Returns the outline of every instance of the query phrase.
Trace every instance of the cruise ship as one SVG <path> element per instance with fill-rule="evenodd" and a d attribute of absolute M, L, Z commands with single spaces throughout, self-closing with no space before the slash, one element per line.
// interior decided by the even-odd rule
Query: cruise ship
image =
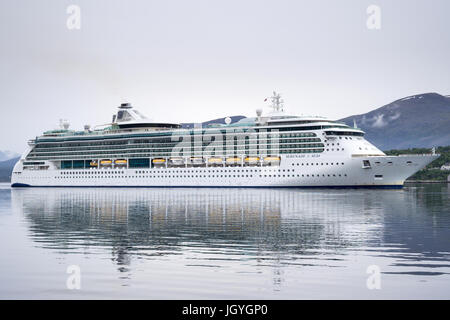
<path fill-rule="evenodd" d="M 121 104 L 109 124 L 92 128 L 87 125 L 80 131 L 70 130 L 68 121 L 61 121 L 60 129 L 47 131 L 28 142 L 28 148 L 14 167 L 11 180 L 12 187 L 378 187 L 401 188 L 407 178 L 437 158 L 438 154 L 388 156 L 364 138 L 364 133 L 361 129 L 322 117 L 289 115 L 284 109 L 284 104 L 279 94 L 275 93 L 270 99 L 272 111 L 263 114 L 262 109 L 256 110 L 256 115 L 233 122 L 228 116 L 223 123 L 214 123 L 206 126 L 196 125 L 192 128 L 187 128 L 177 123 L 152 122 L 128 103 Z"/>

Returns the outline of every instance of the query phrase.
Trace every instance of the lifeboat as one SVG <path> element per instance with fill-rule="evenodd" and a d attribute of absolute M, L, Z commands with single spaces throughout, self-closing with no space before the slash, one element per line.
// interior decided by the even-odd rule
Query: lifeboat
<path fill-rule="evenodd" d="M 99 164 L 95 161 L 91 161 L 90 164 L 91 167 L 97 167 L 98 165 Z"/>
<path fill-rule="evenodd" d="M 208 159 L 208 163 L 213 164 L 222 164 L 223 161 L 222 158 L 217 158 L 213 157 L 215 158 L 210 158 Z"/>
<path fill-rule="evenodd" d="M 235 165 L 240 163 L 241 161 L 241 159 L 237 157 L 231 157 L 226 159 L 226 164 L 229 165 Z"/>
<path fill-rule="evenodd" d="M 253 164 L 253 165 L 258 163 L 259 161 L 259 157 L 249 157 L 251 156 L 247 157 L 244 159 L 245 163 L 245 164 L 251 165 L 249 164 Z"/>
<path fill-rule="evenodd" d="M 169 165 L 176 166 L 184 165 L 184 159 L 182 158 L 170 158 L 169 161 Z"/>
<path fill-rule="evenodd" d="M 269 157 L 264 157 L 264 164 L 267 165 L 272 165 L 276 164 L 275 165 L 280 163 L 281 158 L 277 156 L 267 156 Z"/>
<path fill-rule="evenodd" d="M 112 160 L 101 160 L 100 163 L 102 166 L 107 166 L 112 164 Z"/>
<path fill-rule="evenodd" d="M 203 165 L 204 163 L 204 159 L 200 157 L 191 157 L 190 159 L 190 163 L 193 165 Z"/>
<path fill-rule="evenodd" d="M 127 164 L 127 160 L 123 159 L 120 159 L 116 160 L 113 162 L 117 165 L 125 165 Z"/>
<path fill-rule="evenodd" d="M 166 159 L 162 158 L 156 158 L 152 160 L 152 163 L 154 167 L 158 168 L 165 167 L 166 161 Z"/>

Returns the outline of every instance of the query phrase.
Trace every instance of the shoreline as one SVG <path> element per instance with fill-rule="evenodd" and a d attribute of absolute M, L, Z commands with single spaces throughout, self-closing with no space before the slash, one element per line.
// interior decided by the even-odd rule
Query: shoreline
<path fill-rule="evenodd" d="M 422 183 L 426 184 L 433 183 L 450 183 L 450 181 L 444 180 L 407 180 L 403 183 L 405 184 L 412 183 Z"/>

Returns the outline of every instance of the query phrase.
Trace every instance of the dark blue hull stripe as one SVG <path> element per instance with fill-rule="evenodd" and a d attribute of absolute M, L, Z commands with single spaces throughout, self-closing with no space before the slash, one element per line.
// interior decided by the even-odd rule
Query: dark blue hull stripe
<path fill-rule="evenodd" d="M 319 188 L 346 189 L 350 188 L 357 189 L 355 188 L 374 189 L 399 189 L 403 188 L 403 185 L 352 185 L 326 186 L 328 185 L 320 186 L 259 186 L 197 186 L 193 185 L 185 186 L 156 186 L 152 185 L 144 186 L 107 186 L 103 185 L 95 186 L 55 186 L 36 186 L 25 184 L 19 183 L 15 183 L 10 186 L 16 189 L 16 187 L 39 188 Z"/>

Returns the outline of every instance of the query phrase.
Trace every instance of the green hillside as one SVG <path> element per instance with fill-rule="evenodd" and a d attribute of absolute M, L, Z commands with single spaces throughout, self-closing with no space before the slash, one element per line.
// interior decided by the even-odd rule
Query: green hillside
<path fill-rule="evenodd" d="M 446 181 L 450 171 L 444 171 L 440 170 L 440 167 L 445 164 L 450 163 L 450 146 L 436 148 L 436 153 L 441 155 L 439 158 L 432 162 L 426 167 L 415 174 L 406 180 L 421 180 L 442 181 Z M 430 153 L 430 148 L 409 148 L 411 149 L 395 150 L 384 151 L 388 155 L 411 154 L 423 154 Z"/>

